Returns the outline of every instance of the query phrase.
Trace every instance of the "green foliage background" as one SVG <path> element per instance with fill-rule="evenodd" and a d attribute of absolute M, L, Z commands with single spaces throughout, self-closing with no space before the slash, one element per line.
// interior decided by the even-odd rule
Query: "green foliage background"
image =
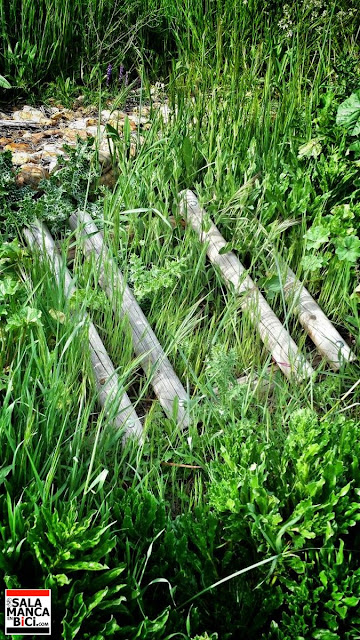
<path fill-rule="evenodd" d="M 171 0 L 120 3 L 103 0 L 69 3 L 64 0 L 0 0 L 0 72 L 13 86 L 2 89 L 4 98 L 43 95 L 56 90 L 70 101 L 82 91 L 92 100 L 124 97 L 115 81 L 104 87 L 107 64 L 112 63 L 117 74 L 120 63 L 141 76 L 145 98 L 151 77 L 163 75 L 172 113 L 168 125 L 152 110 L 152 125 L 135 157 L 130 154 L 130 136 L 112 135 L 119 178 L 113 194 L 97 184 L 98 167 L 92 141 L 78 146 L 54 177 L 35 191 L 17 187 L 10 154 L 0 155 L 0 579 L 8 587 L 48 587 L 53 590 L 54 638 L 204 639 L 355 640 L 360 636 L 360 574 L 359 367 L 357 361 L 334 373 L 320 364 L 315 380 L 293 385 L 275 373 L 272 389 L 261 393 L 251 385 L 238 386 L 235 380 L 247 370 L 265 380 L 270 360 L 232 292 L 225 292 L 219 276 L 207 266 L 203 248 L 190 229 L 181 227 L 176 198 L 182 188 L 192 188 L 300 345 L 314 355 L 283 300 L 281 259 L 290 263 L 359 355 L 359 321 L 357 287 L 359 276 L 359 110 L 360 67 L 357 2 L 310 0 L 285 4 L 268 0 L 175 3 Z M 96 287 L 95 265 L 76 256 L 72 268 L 79 292 L 67 301 L 49 269 L 24 247 L 20 228 L 36 218 L 46 221 L 61 245 L 64 258 L 73 240 L 65 224 L 70 212 L 85 206 L 101 224 L 106 240 L 191 396 L 192 427 L 183 434 L 162 413 L 134 363 L 128 326 L 114 315 L 109 301 Z M 90 311 L 127 390 L 145 419 L 146 443 L 140 448 L 130 443 L 123 451 L 120 433 L 114 433 L 109 416 L 99 411 L 89 358 L 83 310 Z"/>

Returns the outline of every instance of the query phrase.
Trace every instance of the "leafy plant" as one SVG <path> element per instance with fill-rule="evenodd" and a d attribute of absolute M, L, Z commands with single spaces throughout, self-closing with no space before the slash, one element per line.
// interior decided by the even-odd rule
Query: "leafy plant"
<path fill-rule="evenodd" d="M 336 118 L 336 124 L 344 127 L 350 135 L 355 136 L 360 135 L 360 92 L 354 93 L 342 103 L 339 105 Z"/>
<path fill-rule="evenodd" d="M 7 89 L 11 88 L 11 84 L 1 75 L 0 76 L 0 87 L 3 88 Z"/>

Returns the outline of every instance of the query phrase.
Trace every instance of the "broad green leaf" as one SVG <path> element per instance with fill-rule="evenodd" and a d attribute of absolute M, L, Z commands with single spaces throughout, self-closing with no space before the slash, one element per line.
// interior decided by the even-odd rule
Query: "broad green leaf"
<path fill-rule="evenodd" d="M 317 158 L 320 154 L 322 150 L 322 147 L 320 143 L 321 138 L 314 138 L 299 147 L 298 154 L 298 159 L 305 157 L 309 158 L 310 157 Z"/>
<path fill-rule="evenodd" d="M 0 88 L 8 89 L 11 88 L 12 85 L 8 82 L 8 80 L 1 75 L 0 76 Z"/>
<path fill-rule="evenodd" d="M 0 281 L 0 297 L 11 296 L 15 295 L 19 287 L 19 283 L 13 280 L 15 279 L 12 278 L 7 276 Z"/>
<path fill-rule="evenodd" d="M 93 609 L 99 605 L 106 596 L 108 592 L 108 587 L 105 587 L 104 589 L 100 591 L 93 595 L 90 599 L 86 601 L 86 604 L 88 609 L 88 613 L 90 613 Z"/>
<path fill-rule="evenodd" d="M 356 263 L 360 256 L 360 239 L 356 236 L 352 235 L 337 239 L 335 245 L 336 245 L 336 249 L 335 253 L 341 261 L 345 260 L 351 263 Z"/>
<path fill-rule="evenodd" d="M 182 153 L 184 162 L 187 172 L 191 172 L 190 171 L 192 167 L 192 160 L 193 156 L 192 149 L 192 145 L 190 140 L 188 136 L 185 136 L 183 140 L 182 147 Z"/>
<path fill-rule="evenodd" d="M 349 134 L 354 136 L 360 134 L 360 92 L 354 93 L 338 107 L 336 119 L 336 124 L 344 127 L 348 130 Z"/>
<path fill-rule="evenodd" d="M 4 481 L 4 480 L 10 472 L 12 469 L 12 465 L 8 465 L 0 469 L 0 483 L 1 485 Z"/>
<path fill-rule="evenodd" d="M 320 630 L 315 631 L 312 636 L 315 640 L 340 640 L 340 636 L 336 633 L 334 633 L 326 629 L 318 629 Z"/>
<path fill-rule="evenodd" d="M 55 574 L 53 577 L 56 581 L 59 586 L 62 586 L 70 584 L 70 579 L 64 574 Z"/>
<path fill-rule="evenodd" d="M 26 324 L 36 324 L 41 325 L 40 319 L 43 313 L 39 310 L 28 306 L 24 308 L 24 316 Z"/>
<path fill-rule="evenodd" d="M 323 244 L 327 243 L 329 240 L 329 232 L 328 228 L 323 225 L 317 225 L 309 228 L 309 229 L 304 236 L 306 243 L 308 249 L 318 249 Z"/>
<path fill-rule="evenodd" d="M 62 312 L 60 310 L 52 309 L 53 308 L 49 309 L 49 314 L 53 319 L 57 321 L 61 324 L 64 324 L 66 320 L 66 315 Z"/>
<path fill-rule="evenodd" d="M 324 260 L 321 256 L 313 255 L 306 255 L 302 260 L 302 266 L 305 272 L 306 271 L 315 271 L 321 268 L 324 264 Z"/>
<path fill-rule="evenodd" d="M 328 579 L 325 571 L 323 570 L 319 573 L 319 577 L 322 583 L 325 587 L 327 587 L 328 581 Z"/>
<path fill-rule="evenodd" d="M 342 488 L 338 494 L 338 497 L 342 497 L 346 495 L 348 492 L 350 488 L 351 484 L 351 482 L 350 482 Z"/>
<path fill-rule="evenodd" d="M 76 561 L 74 562 L 62 563 L 61 566 L 62 569 L 70 571 L 82 570 L 87 571 L 98 571 L 106 569 L 109 569 L 109 567 L 100 563 L 91 561 Z"/>

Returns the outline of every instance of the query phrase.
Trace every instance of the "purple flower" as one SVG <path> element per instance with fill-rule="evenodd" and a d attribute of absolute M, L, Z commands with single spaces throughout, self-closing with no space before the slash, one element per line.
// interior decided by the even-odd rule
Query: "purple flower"
<path fill-rule="evenodd" d="M 108 87 L 110 83 L 112 72 L 112 66 L 109 62 L 108 68 L 107 66 L 106 82 L 106 86 Z"/>
<path fill-rule="evenodd" d="M 119 82 L 121 83 L 123 81 L 124 73 L 124 67 L 121 63 L 119 73 Z"/>
<path fill-rule="evenodd" d="M 124 83 L 126 88 L 128 86 L 129 80 L 129 72 L 127 71 L 125 75 L 125 81 Z"/>

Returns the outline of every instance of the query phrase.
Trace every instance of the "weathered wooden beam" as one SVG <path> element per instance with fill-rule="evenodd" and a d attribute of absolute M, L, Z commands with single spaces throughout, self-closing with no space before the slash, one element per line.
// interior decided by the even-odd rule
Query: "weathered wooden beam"
<path fill-rule="evenodd" d="M 285 298 L 290 300 L 291 304 L 298 316 L 300 322 L 316 346 L 321 355 L 327 360 L 332 369 L 338 370 L 344 361 L 354 361 L 356 357 L 339 333 L 335 328 L 308 291 L 297 278 L 291 269 L 287 267 L 284 289 Z"/>
<path fill-rule="evenodd" d="M 114 408 L 115 403 L 116 413 L 114 420 L 114 426 L 124 431 L 123 440 L 124 444 L 130 437 L 142 441 L 142 425 L 130 400 L 121 383 L 104 345 L 93 323 L 89 320 L 89 347 L 91 363 L 98 392 L 100 405 L 107 413 Z M 43 260 L 48 260 L 55 275 L 58 284 L 62 284 L 62 277 L 64 277 L 65 296 L 69 298 L 76 289 L 70 274 L 57 251 L 51 235 L 45 225 L 37 221 L 28 228 L 24 228 L 23 232 L 27 242 L 31 249 L 38 248 Z"/>
<path fill-rule="evenodd" d="M 264 344 L 271 353 L 274 360 L 286 377 L 300 380 L 313 374 L 313 369 L 300 352 L 296 344 L 280 321 L 276 316 L 251 278 L 247 275 L 244 267 L 233 252 L 228 252 L 223 254 L 219 253 L 227 244 L 217 228 L 208 218 L 205 211 L 201 208 L 197 199 L 193 192 L 188 189 L 180 193 L 180 210 L 183 218 L 189 222 L 198 235 L 201 241 L 207 245 L 207 254 L 211 262 L 218 267 L 227 285 L 234 288 L 235 292 L 242 297 L 241 308 L 249 313 L 250 318 L 257 328 Z"/>
<path fill-rule="evenodd" d="M 54 125 L 42 125 L 42 124 L 30 121 L 26 121 L 18 120 L 18 121 L 10 119 L 9 120 L 1 119 L 0 122 L 0 128 L 25 130 L 28 129 L 44 129 L 48 128 L 52 126 Z"/>
<path fill-rule="evenodd" d="M 88 255 L 93 255 L 96 261 L 98 282 L 112 302 L 115 311 L 120 311 L 121 317 L 127 317 L 132 337 L 133 348 L 136 355 L 141 358 L 141 365 L 153 388 L 167 416 L 175 419 L 181 428 L 187 428 L 190 423 L 189 414 L 187 409 L 188 395 L 185 390 L 135 298 L 130 289 L 127 285 L 120 270 L 114 261 L 109 250 L 105 244 L 103 236 L 89 215 L 82 211 L 69 217 L 69 223 L 72 230 L 78 230 L 83 238 L 84 251 Z M 120 299 L 120 306 L 116 301 Z"/>

